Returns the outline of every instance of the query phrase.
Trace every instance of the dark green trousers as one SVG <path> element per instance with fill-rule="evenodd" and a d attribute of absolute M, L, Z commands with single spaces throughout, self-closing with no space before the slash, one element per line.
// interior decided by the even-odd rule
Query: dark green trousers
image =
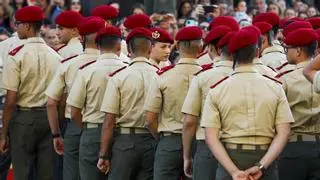
<path fill-rule="evenodd" d="M 103 173 L 101 173 L 97 167 L 97 163 L 98 163 L 101 138 L 101 128 L 102 124 L 97 128 L 83 128 L 80 140 L 79 161 L 79 166 L 80 176 L 81 180 L 106 180 L 107 176 Z"/>
<path fill-rule="evenodd" d="M 111 166 L 111 170 L 108 177 L 108 180 L 153 180 L 153 172 L 154 156 L 156 145 L 156 140 L 149 134 L 130 134 L 126 135 L 122 134 L 120 135 L 115 135 L 114 139 L 114 143 L 112 149 Z"/>
<path fill-rule="evenodd" d="M 280 180 L 320 180 L 320 142 L 289 142 L 286 146 L 281 155 L 278 162 L 279 172 L 279 176 Z"/>
<path fill-rule="evenodd" d="M 208 147 L 204 140 L 196 140 L 197 144 L 196 151 L 193 164 L 193 180 L 215 180 L 217 167 L 218 167 L 218 162 Z"/>
<path fill-rule="evenodd" d="M 265 155 L 266 151 L 260 150 L 254 150 L 256 151 L 250 150 L 227 150 L 228 153 L 230 157 L 237 167 L 241 170 L 245 170 L 249 168 L 254 166 L 255 163 L 259 162 L 264 155 Z M 266 170 L 266 171 L 264 175 L 261 179 L 262 180 L 279 180 L 278 175 L 277 166 L 275 162 Z M 216 180 L 232 180 L 231 176 L 219 163 L 216 176 Z"/>
<path fill-rule="evenodd" d="M 67 119 L 66 118 L 67 123 L 66 130 L 64 136 L 64 147 L 63 168 L 63 179 L 66 180 L 80 180 L 79 169 L 79 148 L 80 144 L 81 128 L 77 127 L 73 120 Z"/>
<path fill-rule="evenodd" d="M 12 123 L 10 125 L 10 148 L 12 160 L 14 174 L 16 180 L 28 180 L 30 175 L 34 169 L 35 171 L 35 176 L 37 180 L 53 180 L 53 147 L 51 133 L 48 120 L 47 115 L 45 110 L 41 111 L 35 111 L 31 110 L 29 111 L 18 111 L 16 117 L 12 119 Z"/>
<path fill-rule="evenodd" d="M 184 174 L 183 165 L 183 155 L 182 140 L 182 136 L 180 135 L 170 135 L 172 136 L 167 136 L 161 137 L 157 147 L 155 158 L 154 169 L 154 180 L 178 180 L 181 178 L 185 180 L 188 179 Z"/>

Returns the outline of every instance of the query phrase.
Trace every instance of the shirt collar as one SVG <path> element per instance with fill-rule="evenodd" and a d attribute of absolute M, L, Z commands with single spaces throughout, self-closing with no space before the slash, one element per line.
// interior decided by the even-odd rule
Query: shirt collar
<path fill-rule="evenodd" d="M 263 50 L 262 55 L 262 56 L 266 54 L 274 52 L 278 52 L 282 53 L 282 52 L 277 46 L 279 45 L 274 45 L 272 46 L 267 48 Z"/>
<path fill-rule="evenodd" d="M 120 60 L 120 59 L 116 54 L 112 53 L 105 53 L 101 55 L 100 55 L 98 59 L 99 60 L 112 59 L 116 60 Z"/>
<path fill-rule="evenodd" d="M 305 61 L 301 62 L 296 65 L 296 69 L 298 69 L 306 67 L 309 63 L 309 61 Z"/>
<path fill-rule="evenodd" d="M 159 65 L 155 60 L 150 58 L 149 61 L 151 64 L 158 67 Z"/>
<path fill-rule="evenodd" d="M 101 52 L 97 49 L 91 48 L 87 48 L 84 50 L 84 54 L 95 54 L 99 55 L 100 53 Z"/>
<path fill-rule="evenodd" d="M 73 37 L 75 38 L 71 38 L 68 43 L 68 45 L 71 44 L 77 43 L 81 43 L 78 37 Z"/>
<path fill-rule="evenodd" d="M 27 43 L 45 43 L 45 41 L 40 37 L 31 37 L 33 38 L 28 38 L 27 41 Z"/>
<path fill-rule="evenodd" d="M 194 58 L 181 58 L 178 62 L 178 64 L 191 64 L 198 65 L 198 63 L 196 61 L 198 60 Z"/>
<path fill-rule="evenodd" d="M 213 65 L 216 67 L 220 67 L 222 66 L 229 67 L 233 67 L 233 61 L 225 60 L 217 62 Z"/>
<path fill-rule="evenodd" d="M 236 67 L 233 74 L 242 73 L 258 73 L 258 71 L 251 65 L 244 65 L 246 66 L 242 66 Z"/>
<path fill-rule="evenodd" d="M 253 60 L 253 64 L 263 64 L 260 58 L 256 58 Z"/>
<path fill-rule="evenodd" d="M 143 57 L 137 57 L 133 59 L 132 59 L 130 63 L 131 66 L 133 63 L 140 62 L 144 62 L 150 64 L 150 62 L 147 58 Z"/>

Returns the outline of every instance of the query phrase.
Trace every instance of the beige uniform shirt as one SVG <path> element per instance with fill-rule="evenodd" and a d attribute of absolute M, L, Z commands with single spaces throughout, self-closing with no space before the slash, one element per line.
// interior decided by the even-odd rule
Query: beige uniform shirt
<path fill-rule="evenodd" d="M 161 68 L 159 64 L 153 59 L 150 58 L 149 61 L 151 64 L 152 65 L 158 69 L 159 70 Z"/>
<path fill-rule="evenodd" d="M 166 132 L 181 133 L 183 124 L 183 113 L 181 113 L 181 109 L 188 91 L 191 81 L 195 73 L 197 73 L 202 68 L 196 63 L 196 59 L 181 58 L 174 68 L 170 69 L 157 77 L 152 81 L 145 104 L 144 109 L 147 111 L 161 114 L 160 117 L 158 129 L 159 132 Z"/>
<path fill-rule="evenodd" d="M 270 144 L 276 134 L 275 126 L 282 123 L 289 123 L 294 122 L 285 93 L 280 83 L 274 81 L 261 75 L 251 66 L 243 66 L 235 69 L 235 72 L 230 77 L 214 87 L 210 89 L 205 102 L 201 123 L 201 127 L 211 127 L 219 129 L 221 132 L 221 141 L 224 142 L 239 144 L 255 144 L 259 145 L 266 144 Z"/>
<path fill-rule="evenodd" d="M 309 61 L 299 63 L 294 71 L 285 74 L 280 77 L 283 82 L 283 87 L 286 93 L 295 122 L 292 126 L 292 130 L 297 133 L 309 133 L 311 134 L 316 133 L 320 134 L 320 95 L 313 91 L 314 85 L 305 78 L 303 74 L 303 69 L 308 65 Z"/>
<path fill-rule="evenodd" d="M 98 57 L 100 53 L 101 52 L 97 49 L 86 48 L 84 53 L 80 54 L 80 55 L 73 58 L 62 63 L 59 67 L 54 77 L 50 83 L 45 93 L 47 96 L 58 101 L 59 101 L 63 93 L 69 93 L 76 74 L 80 66 L 88 62 L 92 61 L 97 60 Z M 66 107 L 65 116 L 67 118 L 71 118 L 71 108 L 68 104 Z"/>
<path fill-rule="evenodd" d="M 262 63 L 275 69 L 276 68 L 280 66 L 284 63 L 287 62 L 286 54 L 284 54 L 278 46 L 274 45 L 275 46 L 272 46 L 263 50 L 261 59 Z"/>
<path fill-rule="evenodd" d="M 256 68 L 260 74 L 265 75 L 267 75 L 271 77 L 275 77 L 277 74 L 276 72 L 269 67 L 263 64 L 260 59 L 256 58 L 255 60 L 254 58 L 253 65 L 254 63 L 254 68 Z"/>
<path fill-rule="evenodd" d="M 13 91 L 18 92 L 17 105 L 23 107 L 38 107 L 45 106 L 47 101 L 47 97 L 44 93 L 55 73 L 59 65 L 62 58 L 58 55 L 55 51 L 45 44 L 45 41 L 41 38 L 36 37 L 34 38 L 29 38 L 21 49 L 15 55 L 9 56 L 8 62 L 6 63 L 6 67 L 3 72 L 3 88 L 9 90 Z"/>
<path fill-rule="evenodd" d="M 101 108 L 101 111 L 118 115 L 118 118 L 116 123 L 118 127 L 127 127 L 144 128 L 145 116 L 143 110 L 142 110 L 150 84 L 156 75 L 157 69 L 151 65 L 148 59 L 142 57 L 138 57 L 133 59 L 128 67 L 114 75 L 109 81 L 103 100 Z"/>
<path fill-rule="evenodd" d="M 197 61 L 198 64 L 201 65 L 213 63 L 213 62 L 210 57 L 209 54 L 210 53 L 207 53 L 203 55 L 198 58 Z"/>
<path fill-rule="evenodd" d="M 320 71 L 316 71 L 318 72 L 316 73 L 313 80 L 314 90 L 316 93 L 320 93 Z"/>
<path fill-rule="evenodd" d="M 79 39 L 77 38 L 79 37 L 74 37 L 76 38 L 72 38 L 68 43 L 68 44 L 65 45 L 57 50 L 58 53 L 64 58 L 68 58 L 75 55 L 79 55 L 79 54 L 83 53 L 83 47 Z"/>
<path fill-rule="evenodd" d="M 164 68 L 162 67 L 169 66 L 170 65 L 170 61 L 169 60 L 165 61 L 160 61 L 159 65 L 155 60 L 150 58 L 149 60 L 152 65 L 159 69 Z"/>
<path fill-rule="evenodd" d="M 106 114 L 100 111 L 103 98 L 110 74 L 116 70 L 126 66 L 119 58 L 116 54 L 107 53 L 101 55 L 96 62 L 83 69 L 79 71 L 72 87 L 69 95 L 67 100 L 67 104 L 81 109 L 83 110 L 83 117 L 82 121 L 85 123 L 103 123 L 105 115 Z"/>
<path fill-rule="evenodd" d="M 200 117 L 202 108 L 205 101 L 205 99 L 209 90 L 211 86 L 223 78 L 230 75 L 233 71 L 233 62 L 231 61 L 221 61 L 217 63 L 216 63 L 214 67 L 214 68 L 204 71 L 193 77 L 192 81 L 183 105 L 182 108 L 182 112 L 186 114 L 189 114 L 195 116 Z M 204 140 L 205 138 L 204 129 L 200 127 L 199 128 L 200 123 L 200 119 L 199 117 L 198 126 L 198 127 L 196 135 L 196 139 L 199 140 Z"/>

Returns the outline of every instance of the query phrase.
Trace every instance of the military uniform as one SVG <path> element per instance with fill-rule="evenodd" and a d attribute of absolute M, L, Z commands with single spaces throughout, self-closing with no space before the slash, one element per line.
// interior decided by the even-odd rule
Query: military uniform
<path fill-rule="evenodd" d="M 64 45 L 57 49 L 55 50 L 64 58 L 68 58 L 83 53 L 83 47 L 78 37 L 75 37 L 69 40 L 68 44 Z"/>
<path fill-rule="evenodd" d="M 275 70 L 274 69 L 263 64 L 259 58 L 255 58 L 253 62 L 254 69 L 255 68 L 256 68 L 260 74 L 265 75 L 267 75 L 271 77 L 275 77 L 277 74 Z"/>
<path fill-rule="evenodd" d="M 100 51 L 96 49 L 86 48 L 83 54 L 73 56 L 63 60 L 56 73 L 54 77 L 50 83 L 45 93 L 49 97 L 58 101 L 59 101 L 64 93 L 70 94 L 70 90 L 79 67 L 84 64 L 91 61 L 96 60 L 100 53 Z M 81 130 L 71 119 L 71 109 L 69 105 L 66 105 L 65 118 L 66 116 L 67 125 L 65 133 L 63 137 L 64 139 L 64 146 L 63 175 L 64 179 L 68 179 L 72 180 L 75 179 L 79 179 L 79 146 L 80 140 Z"/>
<path fill-rule="evenodd" d="M 200 119 L 201 111 L 203 105 L 207 94 L 209 90 L 211 85 L 215 83 L 224 77 L 229 76 L 229 74 L 233 72 L 233 61 L 221 61 L 216 63 L 214 67 L 210 67 L 206 69 L 201 70 L 198 74 L 195 75 L 191 83 L 189 90 L 182 107 L 182 113 L 188 114 L 199 117 L 197 133 L 196 132 L 197 148 L 195 154 L 193 165 L 193 179 L 196 180 L 215 179 L 217 166 L 217 161 L 212 154 L 209 149 L 205 142 L 205 138 L 204 129 L 199 127 L 200 123 Z"/>
<path fill-rule="evenodd" d="M 46 45 L 43 39 L 35 37 L 33 38 L 29 38 L 24 45 L 18 47 L 9 53 L 9 58 L 3 73 L 3 85 L 4 89 L 17 92 L 18 96 L 17 102 L 18 110 L 17 116 L 11 121 L 10 141 L 15 142 L 10 144 L 10 146 L 12 157 L 12 161 L 14 168 L 15 178 L 23 180 L 28 178 L 32 163 L 36 158 L 36 163 L 37 177 L 41 177 L 41 179 L 52 179 L 53 175 L 53 168 L 52 164 L 53 150 L 50 129 L 45 109 L 47 98 L 44 93 L 58 66 L 61 58 L 56 52 Z"/>
<path fill-rule="evenodd" d="M 204 53 L 200 55 L 197 60 L 197 63 L 200 65 L 210 64 L 213 63 L 213 59 L 212 61 L 209 55 L 208 51 L 204 51 L 206 52 L 202 52 Z"/>
<path fill-rule="evenodd" d="M 316 89 L 317 83 L 313 85 L 303 76 L 303 69 L 308 65 L 309 61 L 298 63 L 296 69 L 279 74 L 279 76 L 283 82 L 283 87 L 286 93 L 295 122 L 292 126 L 292 135 L 287 145 L 280 156 L 279 163 L 279 175 L 280 179 L 288 180 L 313 179 L 320 179 L 320 114 L 320 95 L 315 93 L 312 89 Z"/>
<path fill-rule="evenodd" d="M 286 54 L 283 53 L 279 47 L 273 45 L 273 46 L 270 47 L 263 50 L 261 59 L 262 63 L 275 69 L 276 68 L 280 66 L 284 63 L 287 62 Z"/>
<path fill-rule="evenodd" d="M 251 167 L 264 156 L 275 134 L 275 126 L 281 123 L 287 123 L 294 122 L 285 95 L 280 83 L 276 82 L 268 77 L 264 77 L 257 72 L 253 66 L 244 66 L 236 68 L 234 73 L 229 78 L 225 78 L 212 86 L 207 96 L 201 121 L 201 127 L 218 128 L 221 132 L 221 141 L 225 146 L 230 157 L 239 169 L 246 169 Z M 267 170 L 263 179 L 270 179 L 274 180 L 278 178 L 275 164 L 273 164 Z M 217 171 L 217 179 L 232 178 L 220 164 Z M 240 106 L 245 102 L 246 106 Z M 246 120 L 241 122 L 241 119 Z"/>
<path fill-rule="evenodd" d="M 274 69 L 279 73 L 279 74 L 283 72 L 289 71 L 290 70 L 294 70 L 296 67 L 296 65 L 290 64 L 287 62 L 285 63 L 284 63 L 280 66 Z"/>

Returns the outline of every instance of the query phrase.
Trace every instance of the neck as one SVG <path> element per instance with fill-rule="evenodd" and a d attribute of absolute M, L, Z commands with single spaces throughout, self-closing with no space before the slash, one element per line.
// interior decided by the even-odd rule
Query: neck
<path fill-rule="evenodd" d="M 102 48 L 101 53 L 102 54 L 116 54 L 116 52 L 109 50 L 103 50 Z"/>
<path fill-rule="evenodd" d="M 237 62 L 236 63 L 235 67 L 237 68 L 238 67 L 248 66 L 252 66 L 253 65 L 252 62 L 248 62 L 244 63 L 240 62 L 241 63 Z"/>
<path fill-rule="evenodd" d="M 87 43 L 85 49 L 89 48 L 93 49 L 97 49 L 97 45 L 93 43 Z"/>
<path fill-rule="evenodd" d="M 30 33 L 26 35 L 26 39 L 30 38 L 39 37 L 40 37 L 40 34 L 38 33 Z"/>
<path fill-rule="evenodd" d="M 311 60 L 309 59 L 311 58 L 306 58 L 308 57 L 296 60 L 295 64 L 297 64 Z"/>
<path fill-rule="evenodd" d="M 148 59 L 149 59 L 150 56 L 146 54 L 131 54 L 131 58 L 133 59 L 138 57 L 142 57 Z"/>
<path fill-rule="evenodd" d="M 158 64 L 162 61 L 160 60 L 159 60 L 155 57 L 151 56 L 149 57 L 153 60 Z"/>
<path fill-rule="evenodd" d="M 181 58 L 188 58 L 197 59 L 197 56 L 199 55 L 195 54 L 190 54 L 182 53 L 181 56 Z"/>

